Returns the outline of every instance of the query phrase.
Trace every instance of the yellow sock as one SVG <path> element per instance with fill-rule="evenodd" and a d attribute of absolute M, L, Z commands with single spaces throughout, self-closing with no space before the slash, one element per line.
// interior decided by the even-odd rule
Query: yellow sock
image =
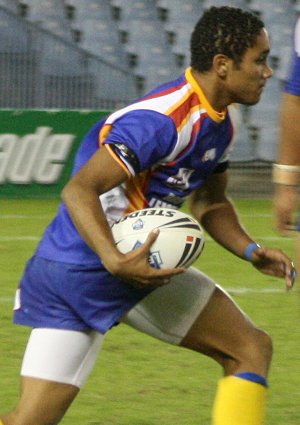
<path fill-rule="evenodd" d="M 262 425 L 264 420 L 265 413 L 266 397 L 267 390 L 266 386 L 251 380 L 246 379 L 236 376 L 229 376 L 220 380 L 219 383 L 213 409 L 213 425 Z"/>

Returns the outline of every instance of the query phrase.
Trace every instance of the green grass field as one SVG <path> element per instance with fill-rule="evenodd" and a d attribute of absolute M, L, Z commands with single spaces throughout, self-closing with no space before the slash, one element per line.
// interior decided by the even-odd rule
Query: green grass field
<path fill-rule="evenodd" d="M 109 425 L 210 425 L 210 411 L 217 381 L 221 375 L 221 370 L 213 361 L 195 353 L 164 344 L 121 325 L 109 332 L 94 371 L 88 382 L 63 420 L 61 424 Z M 270 385 L 267 425 L 300 425 L 300 301 L 298 287 L 288 293 L 284 290 L 284 282 L 261 274 L 248 263 L 235 258 L 208 239 L 203 253 L 196 265 L 214 278 L 232 294 L 234 298 L 256 323 L 272 335 L 274 343 L 274 357 L 269 381 Z M 44 228 L 56 211 L 58 201 L 16 200 L 0 200 L 0 398 L 0 411 L 4 412 L 13 407 L 18 394 L 20 362 L 29 330 L 11 324 L 13 296 L 26 260 L 32 253 Z M 263 245 L 280 247 L 293 257 L 293 240 L 279 237 L 272 229 L 271 205 L 269 201 L 252 201 L 242 200 L 236 202 L 242 221 L 256 240 Z"/>

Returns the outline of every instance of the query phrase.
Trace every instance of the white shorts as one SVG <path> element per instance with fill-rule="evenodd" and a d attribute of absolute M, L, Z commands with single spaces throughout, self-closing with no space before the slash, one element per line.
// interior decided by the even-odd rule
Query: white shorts
<path fill-rule="evenodd" d="M 173 278 L 170 284 L 157 288 L 129 311 L 120 321 L 138 330 L 168 343 L 178 345 L 185 336 L 201 312 L 207 304 L 214 291 L 216 284 L 208 277 L 194 268 L 190 268 L 185 273 Z M 21 371 L 21 375 L 69 384 L 81 388 L 92 370 L 103 342 L 104 336 L 94 331 L 84 332 L 56 329 L 37 328 L 32 330 L 24 356 Z"/>

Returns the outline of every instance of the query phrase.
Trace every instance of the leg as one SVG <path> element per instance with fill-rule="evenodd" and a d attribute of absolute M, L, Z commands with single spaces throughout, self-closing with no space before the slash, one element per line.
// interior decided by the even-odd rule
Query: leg
<path fill-rule="evenodd" d="M 1 418 L 4 425 L 57 425 L 64 415 L 86 380 L 93 367 L 103 340 L 103 336 L 94 332 L 80 332 L 51 329 L 34 329 L 31 334 L 24 356 L 21 372 L 21 393 L 19 402 L 16 409 Z"/>
<path fill-rule="evenodd" d="M 171 284 L 157 289 L 142 301 L 123 317 L 123 321 L 137 329 L 167 342 L 173 343 L 209 356 L 215 360 L 222 366 L 226 377 L 221 379 L 214 407 L 214 425 L 261 425 L 263 421 L 266 387 L 266 379 L 272 355 L 272 344 L 268 335 L 254 326 L 254 325 L 238 307 L 228 294 L 216 285 L 206 276 L 198 271 L 191 269 L 182 277 L 176 277 Z"/>
<path fill-rule="evenodd" d="M 4 425 L 26 424 L 31 425 L 42 425 L 40 424 L 51 425 L 58 424 L 79 391 L 79 388 L 72 385 L 49 381 L 48 380 L 26 377 L 21 377 L 21 394 L 19 402 L 15 410 L 2 417 Z"/>
<path fill-rule="evenodd" d="M 261 425 L 264 419 L 266 398 L 266 379 L 272 355 L 272 346 L 270 337 L 260 330 L 254 327 L 233 302 L 224 292 L 217 288 L 209 303 L 181 342 L 182 346 L 195 350 L 210 356 L 222 365 L 226 377 L 220 380 L 215 400 L 213 412 L 213 425 Z"/>
<path fill-rule="evenodd" d="M 208 304 L 195 321 L 180 345 L 187 348 L 203 353 L 213 358 L 221 364 L 224 370 L 225 375 L 241 373 L 246 371 L 256 373 L 265 377 L 267 376 L 272 354 L 272 346 L 270 338 L 267 334 L 255 327 L 229 296 L 221 289 L 217 287 Z"/>

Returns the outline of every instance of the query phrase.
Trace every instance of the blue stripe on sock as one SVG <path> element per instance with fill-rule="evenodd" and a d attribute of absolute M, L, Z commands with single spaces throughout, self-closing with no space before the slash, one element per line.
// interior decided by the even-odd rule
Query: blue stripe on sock
<path fill-rule="evenodd" d="M 262 376 L 255 373 L 247 372 L 243 372 L 245 373 L 240 373 L 234 374 L 234 376 L 239 377 L 246 380 L 259 384 L 264 385 L 262 386 L 268 387 L 267 380 Z"/>

